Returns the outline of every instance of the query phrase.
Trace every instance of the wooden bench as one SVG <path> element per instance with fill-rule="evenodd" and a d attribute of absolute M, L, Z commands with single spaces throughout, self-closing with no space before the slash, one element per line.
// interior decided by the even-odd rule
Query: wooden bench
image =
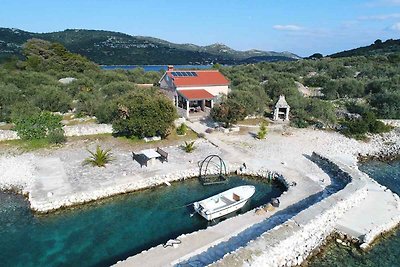
<path fill-rule="evenodd" d="M 137 161 L 140 165 L 141 167 L 146 166 L 147 168 L 147 159 L 140 154 L 137 154 L 132 151 L 132 159 Z"/>
<path fill-rule="evenodd" d="M 162 148 L 157 147 L 156 152 L 160 154 L 160 159 L 163 164 L 165 161 L 168 162 L 168 153 L 161 149 Z"/>

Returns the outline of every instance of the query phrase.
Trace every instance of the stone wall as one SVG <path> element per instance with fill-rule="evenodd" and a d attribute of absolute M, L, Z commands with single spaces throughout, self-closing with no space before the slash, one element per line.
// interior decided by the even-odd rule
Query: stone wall
<path fill-rule="evenodd" d="M 79 125 L 65 126 L 63 128 L 65 132 L 65 136 L 81 136 L 88 135 L 105 134 L 109 134 L 113 132 L 112 125 L 104 124 L 77 124 Z M 15 131 L 9 130 L 0 130 L 0 141 L 14 140 L 19 139 L 19 137 Z"/>
<path fill-rule="evenodd" d="M 33 199 L 30 199 L 31 209 L 40 213 L 46 213 L 60 208 L 88 202 L 116 195 L 154 187 L 164 184 L 176 181 L 180 181 L 191 178 L 198 177 L 199 173 L 199 169 L 197 168 L 162 175 L 158 175 L 150 178 L 143 179 L 129 183 L 112 187 L 104 188 L 99 188 L 98 190 L 90 192 L 90 194 L 86 193 L 78 194 L 67 196 L 63 199 L 59 199 L 44 203 L 35 202 Z M 247 170 L 242 172 L 243 175 L 257 176 L 269 179 L 271 176 L 283 183 L 284 187 L 287 183 L 281 175 L 269 171 L 263 170 L 252 172 Z M 239 166 L 236 164 L 226 168 L 228 173 L 237 173 Z M 214 169 L 210 169 L 208 174 L 218 174 L 220 170 Z"/>
<path fill-rule="evenodd" d="M 390 125 L 394 127 L 400 127 L 400 120 L 390 120 L 384 119 L 386 120 L 381 119 L 383 120 L 379 120 L 385 123 L 386 124 Z"/>
<path fill-rule="evenodd" d="M 78 136 L 91 135 L 112 133 L 113 132 L 112 125 L 104 124 L 77 124 L 79 125 L 68 126 L 64 126 L 65 135 L 68 136 Z"/>
<path fill-rule="evenodd" d="M 18 134 L 17 136 L 17 132 L 10 130 L 0 130 L 0 141 L 14 140 L 19 139 Z"/>

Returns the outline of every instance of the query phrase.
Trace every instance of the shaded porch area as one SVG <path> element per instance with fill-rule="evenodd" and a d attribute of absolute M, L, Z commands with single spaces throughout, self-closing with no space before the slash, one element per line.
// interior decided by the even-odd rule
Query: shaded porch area
<path fill-rule="evenodd" d="M 194 90 L 183 90 L 177 91 L 177 95 L 175 97 L 175 103 L 179 113 L 183 116 L 187 118 L 199 117 L 203 117 L 208 116 L 210 111 L 213 106 L 214 102 L 214 96 L 206 90 L 202 89 L 198 89 Z"/>

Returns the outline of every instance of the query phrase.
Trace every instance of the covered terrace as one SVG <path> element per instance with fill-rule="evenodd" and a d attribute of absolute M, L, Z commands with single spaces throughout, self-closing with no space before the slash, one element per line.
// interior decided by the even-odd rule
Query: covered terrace
<path fill-rule="evenodd" d="M 191 114 L 195 114 L 196 116 L 203 115 L 205 116 L 208 115 L 210 110 L 213 106 L 214 97 L 211 93 L 204 89 L 192 89 L 188 90 L 181 90 L 177 91 L 177 95 L 175 97 L 175 102 L 179 113 L 187 118 L 189 118 Z"/>

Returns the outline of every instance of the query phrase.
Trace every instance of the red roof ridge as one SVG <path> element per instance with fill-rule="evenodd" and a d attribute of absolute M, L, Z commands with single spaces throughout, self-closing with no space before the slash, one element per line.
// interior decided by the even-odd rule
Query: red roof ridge
<path fill-rule="evenodd" d="M 173 69 L 175 70 L 169 70 L 165 71 L 168 73 L 175 72 L 221 72 L 218 70 L 185 70 L 187 69 L 183 70 L 179 70 Z"/>

